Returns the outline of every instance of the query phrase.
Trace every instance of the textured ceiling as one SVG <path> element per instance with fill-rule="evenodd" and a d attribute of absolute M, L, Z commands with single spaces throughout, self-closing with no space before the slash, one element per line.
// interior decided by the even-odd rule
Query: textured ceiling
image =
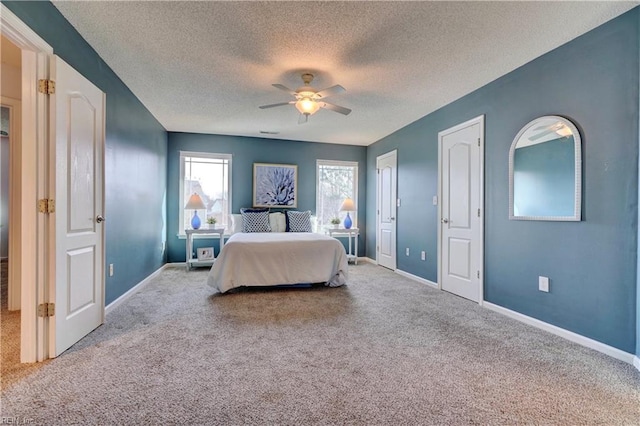
<path fill-rule="evenodd" d="M 362 145 L 368 145 L 634 7 L 639 2 L 522 2 L 318 2 L 314 1 L 234 2 L 153 2 L 54 1 L 55 5 L 167 130 L 188 132 L 267 137 L 295 140 Z M 320 89 L 339 83 L 348 91 L 327 100 L 354 110 L 348 117 L 323 109 L 310 118 L 307 124 L 298 125 L 298 111 L 292 105 L 262 110 L 260 105 L 289 101 L 292 97 L 270 85 L 277 82 L 294 89 L 302 85 L 301 72 L 311 72 L 317 76 L 311 85 Z M 262 135 L 259 131 L 280 132 L 275 136 Z"/>

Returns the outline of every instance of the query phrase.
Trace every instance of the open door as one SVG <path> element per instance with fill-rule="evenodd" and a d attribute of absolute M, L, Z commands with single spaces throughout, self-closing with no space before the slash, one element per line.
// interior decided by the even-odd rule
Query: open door
<path fill-rule="evenodd" d="M 47 207 L 55 224 L 55 266 L 51 268 L 55 281 L 50 288 L 55 288 L 55 312 L 49 325 L 50 356 L 57 356 L 104 322 L 104 223 L 103 212 L 104 198 L 104 134 L 105 94 L 89 81 L 58 57 L 54 55 L 50 68 L 50 77 L 55 83 L 55 93 L 50 96 L 51 133 L 55 138 L 55 162 L 51 163 L 52 175 L 55 179 L 54 199 L 55 205 L 49 203 Z"/>

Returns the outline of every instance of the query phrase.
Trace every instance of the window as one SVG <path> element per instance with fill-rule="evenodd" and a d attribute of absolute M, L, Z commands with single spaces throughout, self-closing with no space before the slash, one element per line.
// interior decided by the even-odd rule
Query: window
<path fill-rule="evenodd" d="M 193 211 L 183 209 L 194 192 L 199 194 L 207 208 L 197 211 L 203 224 L 207 224 L 207 219 L 216 218 L 216 225 L 230 229 L 231 199 L 231 154 L 223 154 L 188 152 L 180 151 L 180 158 L 179 230 L 179 235 L 184 235 L 184 230 L 190 228 L 191 219 Z"/>
<path fill-rule="evenodd" d="M 340 218 L 342 223 L 347 213 L 346 211 L 340 211 L 340 207 L 346 198 L 351 198 L 357 206 L 357 188 L 358 162 L 317 160 L 316 211 L 318 230 L 330 226 L 331 218 Z M 356 212 L 352 211 L 350 215 L 353 221 L 353 227 L 357 227 Z"/>

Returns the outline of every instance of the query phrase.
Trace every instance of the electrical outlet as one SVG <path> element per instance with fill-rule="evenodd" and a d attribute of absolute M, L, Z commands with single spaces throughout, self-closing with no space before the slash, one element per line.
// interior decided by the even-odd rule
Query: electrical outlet
<path fill-rule="evenodd" d="M 547 277 L 539 276 L 539 290 L 543 292 L 549 292 L 549 278 Z"/>
<path fill-rule="evenodd" d="M 397 207 L 401 207 L 401 199 L 399 198 L 397 198 Z"/>
<path fill-rule="evenodd" d="M 407 246 L 406 251 L 406 256 L 409 256 L 410 254 L 410 250 Z"/>
<path fill-rule="evenodd" d="M 427 252 L 423 251 L 421 253 L 421 260 L 424 260 L 422 261 L 426 260 L 426 253 Z"/>
<path fill-rule="evenodd" d="M 113 264 L 109 264 L 109 275 L 110 277 L 114 275 L 114 266 Z"/>

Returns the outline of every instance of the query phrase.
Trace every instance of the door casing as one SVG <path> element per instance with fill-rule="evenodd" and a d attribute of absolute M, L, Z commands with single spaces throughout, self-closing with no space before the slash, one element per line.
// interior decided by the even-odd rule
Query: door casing
<path fill-rule="evenodd" d="M 46 197 L 46 183 L 47 171 L 37 168 L 48 161 L 48 96 L 37 91 L 37 81 L 48 77 L 49 58 L 53 53 L 53 48 L 25 24 L 4 5 L 0 4 L 0 32 L 22 50 L 22 95 L 20 160 L 17 166 L 20 170 L 19 191 L 20 195 L 19 204 L 11 206 L 11 215 L 20 215 L 21 222 L 17 233 L 21 243 L 19 258 L 19 271 L 21 283 L 21 352 L 20 359 L 22 363 L 41 361 L 48 358 L 46 328 L 46 318 L 37 317 L 37 305 L 49 300 L 46 271 L 46 266 L 50 254 L 46 252 L 47 234 L 47 218 L 37 212 L 34 206 L 38 199 Z"/>

